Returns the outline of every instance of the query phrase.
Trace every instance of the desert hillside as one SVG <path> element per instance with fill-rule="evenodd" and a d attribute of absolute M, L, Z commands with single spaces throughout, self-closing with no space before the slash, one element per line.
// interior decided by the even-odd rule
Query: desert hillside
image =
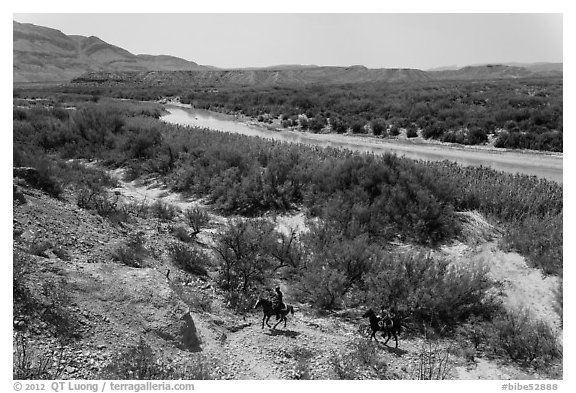
<path fill-rule="evenodd" d="M 73 35 L 68 36 L 58 30 L 31 24 L 24 24 L 13 21 L 13 82 L 32 82 L 67 81 L 86 72 L 107 70 L 112 71 L 135 71 L 160 70 L 164 71 L 187 70 L 199 70 L 205 68 L 193 62 L 170 56 L 134 55 L 126 50 L 105 42 L 97 37 L 92 36 L 88 37 Z"/>

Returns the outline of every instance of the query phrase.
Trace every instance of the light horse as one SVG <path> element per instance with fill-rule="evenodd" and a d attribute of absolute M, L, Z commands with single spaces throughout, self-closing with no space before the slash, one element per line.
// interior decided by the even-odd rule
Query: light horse
<path fill-rule="evenodd" d="M 267 299 L 261 298 L 255 303 L 254 310 L 261 306 L 264 314 L 262 322 L 262 328 L 264 328 L 264 322 L 269 327 L 275 329 L 278 324 L 284 321 L 284 328 L 286 328 L 287 316 L 289 313 L 294 314 L 294 308 L 290 305 L 286 305 L 286 308 L 279 310 L 275 309 L 272 302 Z M 279 316 L 279 320 L 273 327 L 268 324 L 270 317 L 275 315 Z"/>

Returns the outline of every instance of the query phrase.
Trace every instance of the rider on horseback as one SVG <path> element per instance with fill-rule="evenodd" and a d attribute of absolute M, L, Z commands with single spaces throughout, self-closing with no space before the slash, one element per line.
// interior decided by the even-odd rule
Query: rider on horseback
<path fill-rule="evenodd" d="M 272 302 L 274 309 L 276 312 L 276 319 L 278 320 L 280 317 L 280 311 L 281 311 L 286 308 L 285 304 L 283 302 L 283 294 L 278 285 L 273 293 L 272 298 Z"/>

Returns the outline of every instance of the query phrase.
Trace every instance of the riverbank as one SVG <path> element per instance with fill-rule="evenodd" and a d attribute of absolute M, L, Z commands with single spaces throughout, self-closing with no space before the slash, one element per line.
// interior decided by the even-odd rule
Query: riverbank
<path fill-rule="evenodd" d="M 202 127 L 220 131 L 237 133 L 294 143 L 300 143 L 324 147 L 333 147 L 377 154 L 392 153 L 418 160 L 433 161 L 449 160 L 464 165 L 484 166 L 510 173 L 518 173 L 536 176 L 563 183 L 563 154 L 535 151 L 520 151 L 483 146 L 465 146 L 427 141 L 420 137 L 408 139 L 382 139 L 374 137 L 342 134 L 333 134 L 327 133 L 317 134 L 262 125 L 243 115 L 229 115 L 193 108 L 189 105 L 178 103 L 169 103 L 165 106 L 169 114 L 160 118 L 169 123 Z"/>

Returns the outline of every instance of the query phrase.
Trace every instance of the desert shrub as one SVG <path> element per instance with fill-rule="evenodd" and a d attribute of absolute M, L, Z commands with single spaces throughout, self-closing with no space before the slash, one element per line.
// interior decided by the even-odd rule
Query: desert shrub
<path fill-rule="evenodd" d="M 393 137 L 400 135 L 400 130 L 398 126 L 393 124 L 389 130 L 389 135 Z"/>
<path fill-rule="evenodd" d="M 479 127 L 471 127 L 468 131 L 467 137 L 466 144 L 475 145 L 487 142 L 488 139 L 486 131 L 482 129 Z"/>
<path fill-rule="evenodd" d="M 560 279 L 558 286 L 555 291 L 554 294 L 555 295 L 554 300 L 554 309 L 557 314 L 560 317 L 562 325 L 563 323 L 563 279 Z"/>
<path fill-rule="evenodd" d="M 124 222 L 129 219 L 128 211 L 120 204 L 120 194 L 117 192 L 111 193 L 102 188 L 96 187 L 97 188 L 86 187 L 81 189 L 77 192 L 76 201 L 78 206 L 84 209 L 90 210 L 114 223 Z"/>
<path fill-rule="evenodd" d="M 198 207 L 194 207 L 188 209 L 184 211 L 184 218 L 187 224 L 192 228 L 193 232 L 193 238 L 205 228 L 207 227 L 210 221 L 210 218 L 208 214 L 204 209 Z"/>
<path fill-rule="evenodd" d="M 112 259 L 128 266 L 138 268 L 143 267 L 143 262 L 149 253 L 145 247 L 145 240 L 143 232 L 135 232 L 128 240 L 121 244 L 112 252 Z"/>
<path fill-rule="evenodd" d="M 505 312 L 498 316 L 493 322 L 496 333 L 493 339 L 493 348 L 498 352 L 503 352 L 509 356 L 512 360 L 526 366 L 530 365 L 539 368 L 545 367 L 563 355 L 557 341 L 556 336 L 550 326 L 543 321 L 539 320 L 534 321 L 530 313 L 527 309 Z"/>
<path fill-rule="evenodd" d="M 373 309 L 378 309 L 383 305 L 387 306 L 392 305 L 413 310 L 412 318 L 414 322 L 422 322 L 437 329 L 452 328 L 474 315 L 490 318 L 499 308 L 499 304 L 490 290 L 495 286 L 488 276 L 488 270 L 485 266 L 478 264 L 451 265 L 447 260 L 433 258 L 429 255 L 408 253 L 402 254 L 384 253 L 380 254 L 378 262 L 374 266 L 374 273 L 366 277 L 366 301 Z"/>
<path fill-rule="evenodd" d="M 373 248 L 365 235 L 350 239 L 342 236 L 326 225 L 313 225 L 310 231 L 303 240 L 309 259 L 305 261 L 306 267 L 301 270 L 296 286 L 300 298 L 313 304 L 317 307 L 329 309 L 341 306 L 344 295 L 356 286 L 362 286 L 365 275 L 371 271 L 375 254 Z"/>
<path fill-rule="evenodd" d="M 179 212 L 178 208 L 172 204 L 163 202 L 158 200 L 150 206 L 150 210 L 153 216 L 159 219 L 168 221 L 172 221 L 176 216 Z"/>
<path fill-rule="evenodd" d="M 13 380 L 51 380 L 60 379 L 61 372 L 64 368 L 62 362 L 63 348 L 59 351 L 54 351 L 50 353 L 38 351 L 38 348 L 30 342 L 29 338 L 23 333 L 18 333 L 14 336 L 13 351 Z"/>
<path fill-rule="evenodd" d="M 358 121 L 353 121 L 350 126 L 352 133 L 357 134 L 361 134 L 366 133 L 366 131 L 364 127 L 365 125 L 366 124 L 362 121 L 356 120 Z"/>
<path fill-rule="evenodd" d="M 382 135 L 386 130 L 386 124 L 384 120 L 382 119 L 375 119 L 370 122 L 370 125 L 372 129 L 374 135 Z"/>
<path fill-rule="evenodd" d="M 406 134 L 407 138 L 413 138 L 418 136 L 417 130 L 417 126 L 410 124 L 406 130 Z"/>
<path fill-rule="evenodd" d="M 299 239 L 297 231 L 292 229 L 288 232 L 290 233 L 278 232 L 275 235 L 277 239 L 276 241 L 271 241 L 269 247 L 269 253 L 273 261 L 275 262 L 274 271 L 284 268 L 287 268 L 291 271 L 288 273 L 296 273 L 303 267 L 304 263 L 305 251 Z"/>
<path fill-rule="evenodd" d="M 191 361 L 184 367 L 178 367 L 167 361 L 157 354 L 153 350 L 141 336 L 138 344 L 130 347 L 112 358 L 102 371 L 102 378 L 108 379 L 129 380 L 171 380 L 175 379 L 202 380 L 212 379 L 210 370 L 213 366 L 203 358 L 198 358 Z"/>
<path fill-rule="evenodd" d="M 427 332 L 422 343 L 418 356 L 418 360 L 412 371 L 413 375 L 413 379 L 420 380 L 443 380 L 448 379 L 452 368 L 452 361 L 450 358 L 450 348 L 443 348 L 438 340 L 433 340 Z"/>
<path fill-rule="evenodd" d="M 126 202 L 123 204 L 123 208 L 127 213 L 135 216 L 141 218 L 148 218 L 150 210 L 150 205 L 144 200 L 142 201 L 138 201 Z"/>
<path fill-rule="evenodd" d="M 215 250 L 219 256 L 218 261 L 219 281 L 222 288 L 228 291 L 240 291 L 246 293 L 253 287 L 264 284 L 271 275 L 272 268 L 269 255 L 269 245 L 273 239 L 273 225 L 265 220 L 250 220 L 234 219 L 228 224 L 227 228 L 217 236 Z"/>
<path fill-rule="evenodd" d="M 345 354 L 333 352 L 330 358 L 330 362 L 336 375 L 336 379 L 345 380 L 349 380 L 364 379 L 365 372 L 369 373 L 371 378 L 378 379 L 389 379 L 386 361 L 380 357 L 378 347 L 373 345 L 370 341 L 362 339 L 353 341 L 350 345 L 351 347 Z"/>
<path fill-rule="evenodd" d="M 27 284 L 28 278 L 32 268 L 30 260 L 25 256 L 17 252 L 13 252 L 13 297 L 15 305 L 22 302 L 26 301 L 30 296 L 29 291 Z"/>
<path fill-rule="evenodd" d="M 56 336 L 63 340 L 74 340 L 80 338 L 81 334 L 79 329 L 80 323 L 77 316 L 70 307 L 72 300 L 66 287 L 66 282 L 64 278 L 47 281 L 42 284 L 41 291 L 43 299 L 41 301 L 42 306 L 47 310 L 42 315 L 42 319 L 53 327 Z"/>
<path fill-rule="evenodd" d="M 317 308 L 326 309 L 331 309 L 341 307 L 342 298 L 346 291 L 346 277 L 342 271 L 321 265 L 312 265 L 306 269 L 297 282 L 297 295 L 300 300 L 309 302 Z"/>
<path fill-rule="evenodd" d="M 562 273 L 563 267 L 563 222 L 562 211 L 558 214 L 548 214 L 543 217 L 535 216 L 529 216 L 516 220 L 510 224 L 501 241 L 506 248 L 514 250 L 527 257 L 528 261 L 534 266 L 541 268 L 545 273 L 558 275 Z"/>
<path fill-rule="evenodd" d="M 62 194 L 63 189 L 60 183 L 56 178 L 54 174 L 53 164 L 47 158 L 39 157 L 20 159 L 18 164 L 24 164 L 32 168 L 14 168 L 14 176 L 18 176 L 23 177 L 30 186 L 45 192 L 47 194 L 54 198 L 58 198 Z"/>
<path fill-rule="evenodd" d="M 209 259 L 208 255 L 199 249 L 188 246 L 185 244 L 174 242 L 169 245 L 167 249 L 169 255 L 172 261 L 180 268 L 190 273 L 198 275 L 207 275 L 206 266 Z"/>
<path fill-rule="evenodd" d="M 21 205 L 26 203 L 27 201 L 23 193 L 20 188 L 15 184 L 13 184 L 13 202 L 17 205 Z"/>
<path fill-rule="evenodd" d="M 89 166 L 77 161 L 68 162 L 59 160 L 55 162 L 54 169 L 54 174 L 65 186 L 72 185 L 79 189 L 84 188 L 95 190 L 102 190 L 119 186 L 118 182 L 110 176 L 106 170 L 97 167 Z"/>
<path fill-rule="evenodd" d="M 170 228 L 172 235 L 182 242 L 188 243 L 192 241 L 194 237 L 192 236 L 186 227 L 179 225 L 175 225 Z"/>

